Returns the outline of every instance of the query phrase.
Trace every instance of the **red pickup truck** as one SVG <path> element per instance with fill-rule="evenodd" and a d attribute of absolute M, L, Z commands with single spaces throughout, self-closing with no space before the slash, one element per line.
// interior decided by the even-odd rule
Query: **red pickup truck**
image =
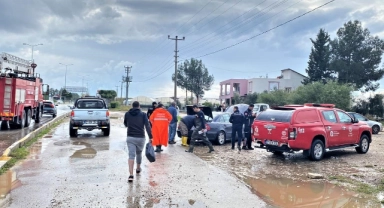
<path fill-rule="evenodd" d="M 332 104 L 307 104 L 301 105 L 289 105 L 273 108 L 264 112 L 257 116 L 252 126 L 252 135 L 256 142 L 260 144 L 259 148 L 263 148 L 275 154 L 281 154 L 284 152 L 291 152 L 303 150 L 303 154 L 307 156 L 311 159 L 317 161 L 322 159 L 325 152 L 338 149 L 350 147 L 354 147 L 358 153 L 364 154 L 368 152 L 370 143 L 372 142 L 372 129 L 366 124 L 354 119 L 347 113 L 337 108 Z"/>

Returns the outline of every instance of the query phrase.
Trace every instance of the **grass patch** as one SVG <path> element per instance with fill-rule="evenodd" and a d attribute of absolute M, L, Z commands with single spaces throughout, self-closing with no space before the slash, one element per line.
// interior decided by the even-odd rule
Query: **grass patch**
<path fill-rule="evenodd" d="M 121 111 L 126 112 L 130 110 L 131 108 L 131 106 L 120 105 L 115 108 L 109 108 L 108 110 L 112 112 L 117 112 Z"/>
<path fill-rule="evenodd" d="M 380 203 L 384 205 L 384 200 L 381 200 Z"/>
<path fill-rule="evenodd" d="M 369 185 L 369 184 L 354 180 L 344 176 L 336 175 L 334 176 L 330 176 L 329 179 L 332 180 L 342 183 L 347 183 L 352 185 L 353 187 L 354 185 L 354 190 L 359 193 L 363 193 L 369 195 L 376 194 L 380 192 L 384 191 L 384 178 L 382 179 L 381 180 L 378 185 Z"/>
<path fill-rule="evenodd" d="M 25 159 L 29 154 L 29 147 L 33 144 L 38 140 L 62 123 L 63 123 L 64 119 L 63 119 L 60 121 L 56 122 L 48 128 L 47 128 L 43 130 L 32 139 L 27 142 L 20 148 L 14 150 L 8 155 L 12 158 L 5 163 L 0 169 L 0 175 L 1 175 L 6 172 L 12 167 L 19 161 Z"/>
<path fill-rule="evenodd" d="M 379 172 L 384 173 L 384 169 L 380 169 Z"/>

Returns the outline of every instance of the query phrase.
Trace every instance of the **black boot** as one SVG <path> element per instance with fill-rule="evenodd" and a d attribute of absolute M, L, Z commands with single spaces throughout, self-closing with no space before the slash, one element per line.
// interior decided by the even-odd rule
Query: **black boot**
<path fill-rule="evenodd" d="M 193 145 L 190 145 L 188 150 L 185 150 L 185 152 L 193 153 L 194 147 Z"/>
<path fill-rule="evenodd" d="M 156 152 L 161 152 L 162 150 L 161 151 L 161 146 L 159 145 L 157 146 L 156 147 L 155 153 Z"/>
<path fill-rule="evenodd" d="M 208 145 L 209 148 L 209 152 L 207 153 L 211 153 L 211 152 L 215 151 L 213 148 L 212 144 L 210 142 Z"/>

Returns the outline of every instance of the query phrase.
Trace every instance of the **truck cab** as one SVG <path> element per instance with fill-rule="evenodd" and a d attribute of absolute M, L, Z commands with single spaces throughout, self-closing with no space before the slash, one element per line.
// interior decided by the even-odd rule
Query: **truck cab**
<path fill-rule="evenodd" d="M 369 151 L 369 145 L 372 141 L 372 130 L 368 125 L 353 118 L 347 113 L 342 110 L 338 109 L 332 104 L 316 104 L 309 103 L 302 105 L 291 105 L 276 107 L 262 113 L 256 117 L 252 126 L 252 135 L 255 140 L 261 146 L 258 148 L 263 148 L 275 154 L 280 154 L 284 152 L 292 152 L 301 151 L 312 160 L 321 160 L 325 152 L 343 148 L 355 147 L 356 151 L 363 154 Z"/>

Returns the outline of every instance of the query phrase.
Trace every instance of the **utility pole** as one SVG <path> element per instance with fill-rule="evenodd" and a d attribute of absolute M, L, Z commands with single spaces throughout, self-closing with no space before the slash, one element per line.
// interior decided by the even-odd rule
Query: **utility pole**
<path fill-rule="evenodd" d="M 168 35 L 168 39 L 173 40 L 175 40 L 175 74 L 174 91 L 174 101 L 177 105 L 177 62 L 178 54 L 177 56 L 178 50 L 178 44 L 177 44 L 179 40 L 185 40 L 185 37 L 181 38 L 183 39 L 178 39 L 178 36 L 175 36 L 175 38 L 170 38 L 170 35 Z"/>
<path fill-rule="evenodd" d="M 116 87 L 116 91 L 117 97 L 116 95 L 115 101 L 116 101 L 118 96 L 118 92 L 119 86 L 114 86 Z"/>
<path fill-rule="evenodd" d="M 123 77 L 123 81 L 126 82 L 126 106 L 128 106 L 128 97 L 129 83 L 132 82 L 132 76 L 129 76 L 129 74 L 131 71 L 132 66 L 128 67 L 130 66 L 124 66 L 126 74 L 126 77 Z"/>
<path fill-rule="evenodd" d="M 123 90 L 124 77 L 123 75 L 123 79 L 121 82 L 120 80 L 121 86 L 121 94 L 120 92 L 121 96 L 120 98 L 122 99 L 123 97 L 122 96 Z"/>

